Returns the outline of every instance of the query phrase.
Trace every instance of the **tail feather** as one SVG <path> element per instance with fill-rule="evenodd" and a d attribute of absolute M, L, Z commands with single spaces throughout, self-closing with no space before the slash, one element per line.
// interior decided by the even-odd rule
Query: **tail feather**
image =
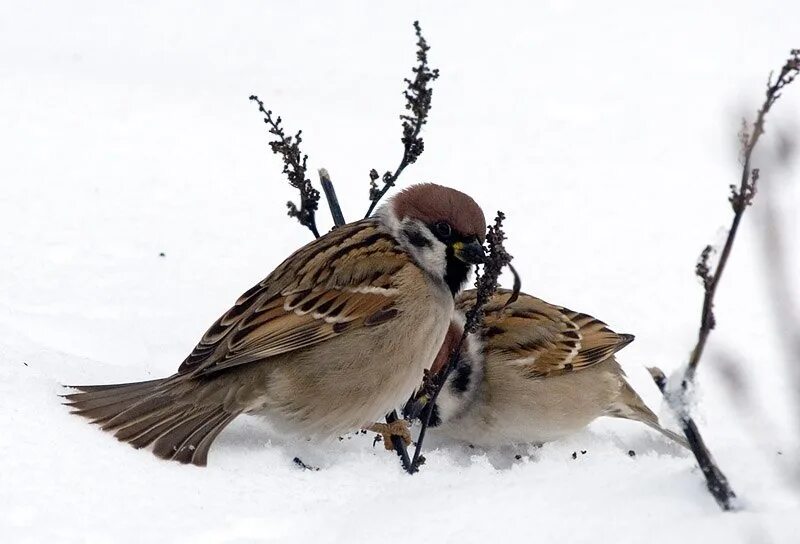
<path fill-rule="evenodd" d="M 219 434 L 237 415 L 226 413 L 225 417 L 221 418 L 215 422 L 214 426 L 208 430 L 207 434 L 200 439 L 192 456 L 191 462 L 196 465 L 201 466 L 205 466 L 207 462 L 207 458 L 210 447 Z"/>
<path fill-rule="evenodd" d="M 173 451 L 171 459 L 184 463 L 195 462 L 195 454 L 201 441 L 211 432 L 219 427 L 219 431 L 226 423 L 220 426 L 221 422 L 226 421 L 229 415 L 223 412 L 216 412 L 204 418 L 193 425 L 184 429 L 175 429 L 175 431 L 182 431 L 184 434 L 172 435 L 172 432 L 158 440 L 154 449 L 156 453 L 162 441 Z M 183 438 L 179 446 L 174 446 L 179 438 Z"/>
<path fill-rule="evenodd" d="M 156 413 L 146 418 L 141 418 L 117 429 L 114 434 L 119 440 L 128 442 L 135 446 L 137 449 L 148 445 L 173 427 L 180 423 L 181 419 L 186 416 L 186 412 L 179 412 L 166 416 L 160 413 Z M 134 445 L 134 442 L 141 445 Z"/>
<path fill-rule="evenodd" d="M 82 392 L 95 393 L 95 398 L 108 396 L 112 396 L 120 392 L 120 390 L 131 391 L 148 389 L 155 385 L 163 383 L 166 379 L 157 379 L 146 381 L 117 384 L 99 385 L 71 385 L 65 386 L 72 389 L 76 389 Z M 72 394 L 63 396 L 69 398 L 80 394 Z"/>
<path fill-rule="evenodd" d="M 167 378 L 144 382 L 98 386 L 69 386 L 81 392 L 64 395 L 66 405 L 72 408 L 72 412 L 89 419 L 106 431 L 113 432 L 118 439 L 139 448 L 153 445 L 153 453 L 159 457 L 202 466 L 206 464 L 209 449 L 215 438 L 239 413 L 226 411 L 224 406 L 196 404 L 194 396 L 187 396 L 192 390 L 184 381 Z"/>
<path fill-rule="evenodd" d="M 91 419 L 96 422 L 104 422 L 111 419 L 125 409 L 125 403 L 127 402 L 131 405 L 142 400 L 142 391 L 121 392 L 117 395 L 96 397 L 94 393 L 82 393 L 65 396 L 68 401 L 66 404 L 73 409 L 73 412 Z"/>
<path fill-rule="evenodd" d="M 680 435 L 669 429 L 662 427 L 657 420 L 655 422 L 645 421 L 641 421 L 653 429 L 659 432 L 664 436 L 679 444 L 687 449 L 692 449 L 688 442 L 684 436 Z"/>
<path fill-rule="evenodd" d="M 212 412 L 201 412 L 191 414 L 156 440 L 153 447 L 153 453 L 159 457 L 166 459 L 172 459 L 190 439 L 192 435 L 206 423 L 210 419 L 214 418 L 216 414 Z"/>
<path fill-rule="evenodd" d="M 151 395 L 135 402 L 103 423 L 101 428 L 108 431 L 115 430 L 154 416 L 158 417 L 164 412 L 173 414 L 175 406 L 175 400 L 169 393 L 163 392 L 159 394 Z M 183 410 L 183 406 L 178 405 Z"/>
<path fill-rule="evenodd" d="M 687 449 L 691 449 L 686 439 L 682 436 L 670 430 L 665 428 L 661 425 L 657 416 L 644 402 L 626 381 L 623 386 L 619 400 L 614 405 L 607 415 L 613 417 L 621 418 L 636 421 L 643 423 L 659 433 Z"/>

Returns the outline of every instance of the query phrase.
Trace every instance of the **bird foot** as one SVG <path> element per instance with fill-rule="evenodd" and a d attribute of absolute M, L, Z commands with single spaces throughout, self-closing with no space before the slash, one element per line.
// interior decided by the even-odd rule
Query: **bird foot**
<path fill-rule="evenodd" d="M 369 431 L 379 433 L 383 439 L 385 450 L 394 450 L 394 446 L 391 440 L 393 436 L 401 437 L 406 446 L 410 445 L 412 442 L 411 432 L 409 426 L 410 424 L 407 420 L 399 419 L 389 423 L 374 423 L 365 429 Z"/>

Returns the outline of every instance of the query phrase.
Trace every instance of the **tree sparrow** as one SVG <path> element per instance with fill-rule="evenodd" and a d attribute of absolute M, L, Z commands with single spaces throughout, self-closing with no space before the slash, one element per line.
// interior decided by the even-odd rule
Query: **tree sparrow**
<path fill-rule="evenodd" d="M 685 438 L 659 425 L 657 417 L 631 387 L 614 354 L 634 340 L 632 335 L 615 333 L 602 322 L 588 315 L 550 304 L 522 292 L 516 301 L 506 306 L 510 291 L 500 289 L 487 305 L 483 325 L 476 335 L 468 335 L 455 368 L 448 378 L 437 399 L 430 425 L 445 435 L 476 445 L 493 446 L 520 443 L 541 443 L 558 439 L 582 429 L 600 415 L 639 421 L 688 448 Z M 432 375 L 442 369 L 460 340 L 464 322 L 463 313 L 474 304 L 476 292 L 470 289 L 457 297 L 455 316 L 442 347 L 431 370 Z M 426 400 L 423 396 L 406 407 L 416 412 Z"/>
<path fill-rule="evenodd" d="M 456 295 L 466 281 L 472 265 L 482 263 L 486 223 L 483 211 L 469 195 L 435 184 L 418 184 L 398 193 L 369 218 L 339 227 L 296 251 L 262 281 L 242 295 L 233 307 L 214 323 L 172 377 L 137 383 L 74 387 L 82 392 L 65 395 L 69 407 L 138 449 L 153 444 L 153 454 L 163 458 L 205 466 L 210 445 L 222 429 L 241 413 L 266 415 L 279 429 L 304 436 L 331 437 L 370 425 L 409 397 L 434 359 L 448 329 Z"/>

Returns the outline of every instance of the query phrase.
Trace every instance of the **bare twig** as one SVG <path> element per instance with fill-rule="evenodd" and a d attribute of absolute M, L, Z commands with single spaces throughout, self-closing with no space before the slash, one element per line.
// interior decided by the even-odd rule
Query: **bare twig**
<path fill-rule="evenodd" d="M 306 167 L 307 155 L 302 155 L 299 146 L 302 141 L 302 131 L 298 131 L 294 137 L 286 135 L 281 125 L 282 121 L 281 117 L 273 118 L 271 110 L 266 110 L 263 103 L 256 95 L 251 95 L 250 99 L 258 104 L 259 110 L 264 116 L 264 122 L 270 127 L 269 132 L 278 138 L 268 143 L 273 153 L 281 155 L 284 163 L 283 173 L 287 174 L 290 184 L 300 192 L 300 208 L 291 201 L 287 202 L 288 216 L 297 218 L 300 224 L 308 228 L 316 238 L 320 237 L 315 220 L 315 215 L 320 198 L 320 194 L 306 177 Z"/>
<path fill-rule="evenodd" d="M 339 227 L 346 224 L 335 190 L 333 183 L 325 167 L 318 170 L 320 182 L 326 197 L 334 224 L 335 227 Z"/>
<path fill-rule="evenodd" d="M 383 187 L 379 188 L 377 182 L 379 175 L 376 169 L 370 170 L 370 187 L 369 196 L 370 204 L 365 217 L 369 217 L 381 199 L 395 184 L 399 176 L 407 166 L 414 163 L 424 150 L 424 143 L 420 135 L 421 129 L 426 123 L 431 106 L 432 90 L 428 86 L 431 82 L 439 77 L 439 69 L 431 69 L 428 64 L 427 53 L 430 48 L 422 35 L 419 21 L 414 21 L 414 27 L 418 41 L 417 66 L 412 69 L 414 76 L 413 80 L 405 79 L 407 88 L 404 94 L 406 101 L 405 109 L 410 111 L 411 115 L 401 115 L 403 131 L 402 141 L 404 148 L 403 155 L 399 164 L 394 173 L 387 171 L 382 176 Z"/>
<path fill-rule="evenodd" d="M 756 193 L 760 172 L 751 166 L 752 154 L 764 130 L 765 116 L 780 96 L 780 91 L 794 80 L 800 70 L 800 50 L 792 50 L 790 58 L 786 61 L 774 83 L 771 74 L 768 80 L 765 100 L 758 112 L 751 130 L 744 121 L 739 136 L 741 144 L 742 171 L 738 187 L 732 184 L 729 198 L 734 214 L 728 234 L 715 269 L 708 263 L 714 247 L 706 246 L 702 251 L 696 266 L 696 274 L 701 280 L 704 287 L 704 296 L 697 342 L 692 351 L 681 381 L 681 388 L 674 394 L 665 394 L 668 403 L 677 414 L 683 430 L 706 480 L 707 486 L 721 508 L 726 511 L 734 509 L 736 496 L 725 476 L 716 464 L 704 442 L 694 421 L 689 413 L 689 398 L 692 385 L 711 330 L 715 327 L 716 321 L 713 309 L 715 295 L 729 258 L 738 229 L 745 211 L 752 203 Z M 667 389 L 663 373 L 653 372 L 653 377 L 663 394 Z"/>
<path fill-rule="evenodd" d="M 792 50 L 791 55 L 782 68 L 777 79 L 773 84 L 771 74 L 768 80 L 765 100 L 758 112 L 750 134 L 745 122 L 740 133 L 740 140 L 742 144 L 742 172 L 738 187 L 732 184 L 729 199 L 734 212 L 734 216 L 715 271 L 711 274 L 708 264 L 708 258 L 711 251 L 710 245 L 703 250 L 697 272 L 704 285 L 705 293 L 697 342 L 691 354 L 682 383 L 682 388 L 685 392 L 694 378 L 697 366 L 701 358 L 709 335 L 715 324 L 713 309 L 713 303 L 717 288 L 728 261 L 743 214 L 755 196 L 759 173 L 759 169 L 751 169 L 752 154 L 764 130 L 765 117 L 779 97 L 782 89 L 793 81 L 800 70 L 800 50 Z"/>
<path fill-rule="evenodd" d="M 484 315 L 484 307 L 497 290 L 498 286 L 498 278 L 503 268 L 509 265 L 512 258 L 507 252 L 503 244 L 505 237 L 502 227 L 502 223 L 505 218 L 504 214 L 498 210 L 494 225 L 489 227 L 487 231 L 487 242 L 489 249 L 487 261 L 484 265 L 482 275 L 476 274 L 475 286 L 477 291 L 475 304 L 467 311 L 464 328 L 461 337 L 451 353 L 446 365 L 435 377 L 427 376 L 425 387 L 429 389 L 425 394 L 429 400 L 420 416 L 422 423 L 413 458 L 410 467 L 404 467 L 411 474 L 415 473 L 424 462 L 424 458 L 421 453 L 424 440 L 438 396 L 451 373 L 456 367 L 463 344 L 468 334 L 474 333 L 482 323 Z"/>
<path fill-rule="evenodd" d="M 718 467 L 705 443 L 695 422 L 687 412 L 678 417 L 682 430 L 705 477 L 708 490 L 723 510 L 731 510 L 735 508 L 734 501 L 736 496 L 729 484 L 726 476 Z M 652 367 L 647 369 L 659 389 L 666 398 L 671 398 L 666 388 L 668 382 L 663 372 L 658 367 Z"/>

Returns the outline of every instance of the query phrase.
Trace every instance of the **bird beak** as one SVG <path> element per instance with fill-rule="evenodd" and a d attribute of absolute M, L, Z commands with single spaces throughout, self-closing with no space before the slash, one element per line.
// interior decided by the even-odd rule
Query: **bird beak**
<path fill-rule="evenodd" d="M 455 257 L 464 262 L 470 264 L 482 264 L 486 262 L 486 255 L 483 246 L 475 238 L 468 242 L 457 241 L 452 244 Z"/>

